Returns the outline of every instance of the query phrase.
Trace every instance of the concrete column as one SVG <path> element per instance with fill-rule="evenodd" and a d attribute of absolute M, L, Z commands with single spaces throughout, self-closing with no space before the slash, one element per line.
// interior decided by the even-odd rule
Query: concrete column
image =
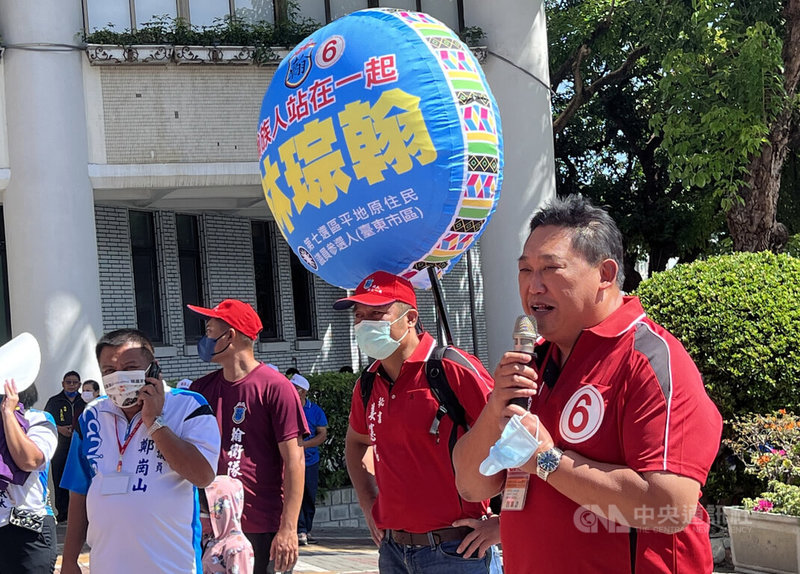
<path fill-rule="evenodd" d="M 528 224 L 533 213 L 555 195 L 554 153 L 549 89 L 549 73 L 545 14 L 542 0 L 509 0 L 500 8 L 497 3 L 483 0 L 464 0 L 466 26 L 479 26 L 486 32 L 489 55 L 483 68 L 500 109 L 504 139 L 505 159 L 504 181 L 498 207 L 481 239 L 481 261 L 484 284 L 489 359 L 488 370 L 492 372 L 502 354 L 512 346 L 511 336 L 515 319 L 522 311 L 517 285 L 517 261 L 528 233 Z"/>
<path fill-rule="evenodd" d="M 13 334 L 28 331 L 36 336 L 42 349 L 42 365 L 37 384 L 41 406 L 49 396 L 59 391 L 63 374 L 69 370 L 78 370 L 83 378 L 97 378 L 100 373 L 92 351 L 102 327 L 97 250 L 92 189 L 88 178 L 87 134 L 81 65 L 82 51 L 57 45 L 75 45 L 82 26 L 81 0 L 1 0 L 0 5 L 0 32 L 7 47 L 4 56 L 6 116 L 8 127 L 10 181 L 3 198 L 8 260 L 10 302 Z"/>

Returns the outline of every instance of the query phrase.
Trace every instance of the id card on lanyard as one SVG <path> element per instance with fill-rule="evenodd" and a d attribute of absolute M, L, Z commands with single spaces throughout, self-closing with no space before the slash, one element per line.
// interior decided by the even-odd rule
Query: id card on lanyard
<path fill-rule="evenodd" d="M 519 469 L 511 469 L 507 471 L 505 486 L 502 497 L 501 511 L 515 511 L 522 510 L 524 507 L 530 478 L 529 474 Z"/>
<path fill-rule="evenodd" d="M 141 418 L 129 433 L 127 433 L 124 442 L 120 440 L 118 429 L 115 427 L 119 455 L 116 469 L 116 473 L 104 475 L 102 485 L 101 491 L 103 495 L 127 494 L 132 476 L 127 473 L 122 473 L 122 463 L 124 454 L 136 433 L 141 426 L 143 422 Z"/>

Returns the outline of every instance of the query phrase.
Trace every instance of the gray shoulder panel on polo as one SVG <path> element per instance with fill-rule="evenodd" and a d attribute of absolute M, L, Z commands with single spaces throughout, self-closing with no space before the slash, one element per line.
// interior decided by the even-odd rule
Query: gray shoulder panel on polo
<path fill-rule="evenodd" d="M 650 364 L 655 374 L 663 394 L 667 401 L 671 400 L 672 380 L 670 365 L 670 350 L 666 341 L 650 329 L 646 323 L 639 323 L 635 328 L 635 337 L 634 348 L 645 356 Z"/>

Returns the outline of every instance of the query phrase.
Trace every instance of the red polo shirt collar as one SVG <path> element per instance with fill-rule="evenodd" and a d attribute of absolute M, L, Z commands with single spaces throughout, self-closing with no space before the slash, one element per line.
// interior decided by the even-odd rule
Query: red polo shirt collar
<path fill-rule="evenodd" d="M 585 330 L 603 338 L 616 338 L 621 336 L 643 318 L 647 315 L 644 311 L 638 298 L 633 296 L 624 296 L 622 305 L 611 314 L 598 324 Z"/>

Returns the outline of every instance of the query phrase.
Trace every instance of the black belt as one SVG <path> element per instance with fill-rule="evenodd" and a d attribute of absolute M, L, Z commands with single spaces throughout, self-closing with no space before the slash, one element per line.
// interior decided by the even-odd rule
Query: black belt
<path fill-rule="evenodd" d="M 397 544 L 412 546 L 436 546 L 444 542 L 461 540 L 474 529 L 464 526 L 459 527 L 451 527 L 432 531 L 425 533 L 414 533 L 401 530 L 388 530 L 387 533 Z"/>

